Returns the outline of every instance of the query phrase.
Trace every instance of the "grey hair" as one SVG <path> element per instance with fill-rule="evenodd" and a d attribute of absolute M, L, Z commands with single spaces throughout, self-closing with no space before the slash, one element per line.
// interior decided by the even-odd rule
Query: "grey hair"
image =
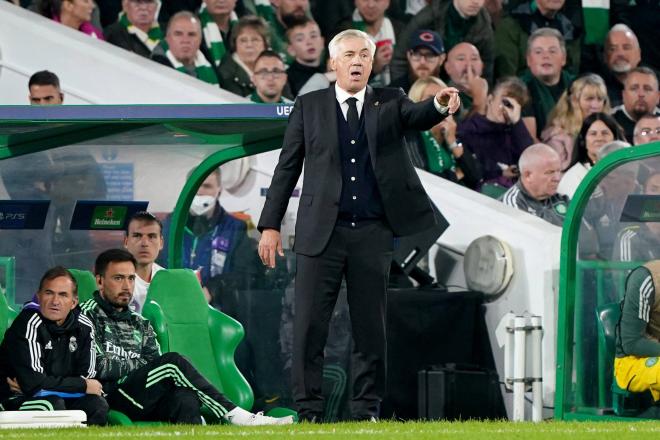
<path fill-rule="evenodd" d="M 631 144 L 625 141 L 617 140 L 608 143 L 604 145 L 598 150 L 597 155 L 597 160 L 600 161 L 606 156 L 615 151 L 626 148 L 631 147 Z"/>
<path fill-rule="evenodd" d="M 518 164 L 519 171 L 522 172 L 537 164 L 541 158 L 545 158 L 551 155 L 560 158 L 558 153 L 553 148 L 546 144 L 542 143 L 536 143 L 526 148 L 521 155 Z"/>
<path fill-rule="evenodd" d="M 609 43 L 610 35 L 615 32 L 622 32 L 631 35 L 638 49 L 640 48 L 638 39 L 636 35 L 632 29 L 624 23 L 619 23 L 611 27 L 606 36 L 605 43 L 606 47 Z"/>
<path fill-rule="evenodd" d="M 559 43 L 561 49 L 564 54 L 566 54 L 566 47 L 565 40 L 562 34 L 558 30 L 551 28 L 547 27 L 543 27 L 536 30 L 528 37 L 527 44 L 527 48 L 526 53 L 529 54 L 531 50 L 530 48 L 535 40 L 541 37 L 553 37 L 557 39 Z"/>
<path fill-rule="evenodd" d="M 202 32 L 201 23 L 198 17 L 194 13 L 183 10 L 185 11 L 180 11 L 171 16 L 167 24 L 166 34 L 170 29 L 171 25 L 175 22 L 179 20 L 187 19 L 195 23 L 198 29 L 201 37 Z"/>
<path fill-rule="evenodd" d="M 338 34 L 329 42 L 328 46 L 330 57 L 334 59 L 338 54 L 339 44 L 344 40 L 350 38 L 360 38 L 365 40 L 369 49 L 372 58 L 374 57 L 376 50 L 376 46 L 369 35 L 362 31 L 354 29 L 350 29 L 342 31 Z"/>

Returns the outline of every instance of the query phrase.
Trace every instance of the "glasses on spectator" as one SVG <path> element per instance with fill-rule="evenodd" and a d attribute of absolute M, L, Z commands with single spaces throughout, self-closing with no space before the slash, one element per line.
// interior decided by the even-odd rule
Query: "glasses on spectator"
<path fill-rule="evenodd" d="M 432 52 L 427 52 L 423 53 L 421 52 L 409 51 L 410 56 L 413 61 L 420 61 L 423 57 L 427 62 L 431 62 L 436 60 L 439 56 L 439 55 Z"/>
<path fill-rule="evenodd" d="M 263 69 L 258 71 L 257 72 L 256 70 L 255 75 L 260 77 L 261 78 L 278 78 L 280 77 L 286 73 L 286 71 L 278 69 L 271 70 L 267 70 Z"/>
<path fill-rule="evenodd" d="M 644 137 L 649 136 L 653 134 L 658 135 L 660 136 L 660 127 L 658 127 L 654 129 L 652 128 L 643 128 L 638 131 L 635 135 Z"/>

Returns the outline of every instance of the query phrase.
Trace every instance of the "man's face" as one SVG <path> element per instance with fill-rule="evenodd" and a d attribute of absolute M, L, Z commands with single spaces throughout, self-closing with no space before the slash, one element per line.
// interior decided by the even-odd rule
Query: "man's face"
<path fill-rule="evenodd" d="M 539 10 L 544 16 L 554 16 L 563 6 L 566 0 L 537 0 L 536 3 Z"/>
<path fill-rule="evenodd" d="M 226 15 L 231 13 L 234 9 L 236 5 L 237 0 L 203 0 L 209 13 L 213 15 Z"/>
<path fill-rule="evenodd" d="M 535 39 L 528 49 L 527 58 L 527 64 L 532 74 L 544 83 L 552 85 L 556 84 L 560 77 L 561 71 L 566 62 L 566 54 L 562 51 L 560 43 L 557 38 L 550 36 L 542 36 Z"/>
<path fill-rule="evenodd" d="M 163 248 L 164 242 L 160 228 L 157 222 L 140 220 L 134 220 L 129 223 L 127 235 L 124 240 L 124 247 L 135 257 L 139 264 L 146 265 L 153 263 L 156 259 Z"/>
<path fill-rule="evenodd" d="M 632 33 L 623 31 L 616 31 L 610 33 L 605 45 L 605 58 L 608 68 L 615 73 L 626 73 L 639 65 L 641 58 L 641 51 L 636 37 Z"/>
<path fill-rule="evenodd" d="M 196 195 L 205 196 L 211 196 L 215 198 L 219 198 L 221 190 L 217 175 L 216 173 L 212 173 L 206 178 L 197 191 Z"/>
<path fill-rule="evenodd" d="M 348 37 L 339 42 L 337 54 L 330 61 L 331 68 L 336 71 L 337 83 L 341 88 L 351 93 L 356 93 L 366 86 L 368 80 L 372 69 L 373 58 L 371 54 L 366 40 L 362 38 L 356 38 Z"/>
<path fill-rule="evenodd" d="M 650 176 L 647 180 L 644 187 L 644 193 L 648 195 L 660 195 L 660 174 L 657 173 Z"/>
<path fill-rule="evenodd" d="M 144 27 L 151 26 L 155 21 L 157 8 L 157 4 L 156 0 L 123 0 L 122 5 L 129 21 L 134 25 L 138 27 Z"/>
<path fill-rule="evenodd" d="M 74 309 L 78 303 L 78 297 L 74 295 L 74 284 L 68 277 L 62 276 L 44 282 L 42 287 L 37 294 L 37 297 L 41 314 L 47 319 L 54 322 L 58 325 L 62 324 L 68 315 L 70 311 Z"/>
<path fill-rule="evenodd" d="M 431 76 L 437 75 L 445 59 L 446 55 L 444 54 L 437 54 L 428 48 L 423 46 L 420 46 L 407 52 L 407 57 L 411 72 L 414 79 L 425 79 Z"/>
<path fill-rule="evenodd" d="M 187 63 L 192 62 L 195 58 L 201 43 L 201 34 L 198 21 L 183 17 L 171 23 L 167 31 L 166 40 L 172 53 L 177 60 Z"/>
<path fill-rule="evenodd" d="M 258 93 L 270 100 L 275 100 L 279 99 L 287 80 L 287 76 L 284 64 L 281 60 L 273 57 L 268 57 L 264 56 L 259 59 L 256 64 L 252 81 L 255 86 Z"/>
<path fill-rule="evenodd" d="M 131 300 L 135 283 L 136 273 L 135 267 L 131 261 L 125 262 L 113 262 L 109 263 L 104 275 L 96 275 L 96 279 L 99 290 L 102 297 L 115 308 L 123 308 L 128 306 Z"/>
<path fill-rule="evenodd" d="M 561 169 L 559 156 L 553 151 L 554 154 L 546 154 L 541 158 L 527 170 L 523 171 L 523 183 L 526 189 L 532 196 L 538 200 L 546 199 L 556 194 L 559 183 L 561 179 Z"/>
<path fill-rule="evenodd" d="M 271 0 L 271 2 L 277 9 L 277 14 L 280 20 L 288 27 L 293 22 L 305 16 L 306 12 L 309 8 L 309 0 Z"/>
<path fill-rule="evenodd" d="M 289 44 L 287 49 L 290 55 L 296 59 L 305 63 L 314 63 L 318 62 L 322 54 L 324 46 L 324 41 L 317 23 L 308 23 L 304 26 L 297 26 L 290 30 L 288 36 Z"/>
<path fill-rule="evenodd" d="M 634 132 L 634 145 L 640 145 L 660 141 L 660 117 L 655 117 L 653 118 L 646 118 L 642 119 L 636 124 Z"/>
<path fill-rule="evenodd" d="M 477 48 L 471 44 L 467 43 L 460 43 L 452 48 L 447 55 L 447 60 L 444 66 L 447 73 L 452 81 L 463 88 L 468 88 L 468 70 L 470 70 L 474 76 L 481 76 L 483 72 L 483 63 Z"/>
<path fill-rule="evenodd" d="M 472 17 L 477 15 L 484 4 L 486 0 L 454 0 L 454 4 L 459 12 L 465 16 Z"/>
<path fill-rule="evenodd" d="M 647 75 L 642 73 L 634 72 L 626 76 L 624 89 L 622 95 L 624 107 L 629 114 L 637 119 L 646 114 L 652 113 L 655 108 L 658 104 L 659 96 L 658 89 L 658 85 L 655 79 L 652 75 Z"/>
<path fill-rule="evenodd" d="M 260 53 L 266 49 L 265 43 L 262 35 L 254 29 L 249 27 L 247 28 L 243 28 L 236 39 L 236 53 L 240 59 L 240 60 L 249 65 L 253 64 Z"/>
<path fill-rule="evenodd" d="M 32 85 L 29 89 L 29 100 L 31 105 L 58 105 L 63 103 L 63 95 L 60 90 L 60 89 L 52 85 Z"/>
<path fill-rule="evenodd" d="M 390 4 L 390 0 L 355 0 L 355 6 L 359 12 L 363 19 L 367 24 L 371 24 L 376 22 L 381 19 L 385 16 L 385 12 Z"/>

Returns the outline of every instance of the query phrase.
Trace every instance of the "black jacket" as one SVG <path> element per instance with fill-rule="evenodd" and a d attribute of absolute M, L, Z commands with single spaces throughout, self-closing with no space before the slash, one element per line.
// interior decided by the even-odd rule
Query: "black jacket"
<path fill-rule="evenodd" d="M 70 312 L 62 326 L 58 326 L 54 323 L 45 319 L 36 309 L 24 309 L 17 317 L 5 334 L 4 339 L 0 345 L 0 401 L 12 396 L 6 381 L 7 377 L 16 378 L 24 395 L 31 396 L 42 390 L 67 393 L 86 393 L 86 378 L 93 378 L 96 373 L 95 366 L 94 331 L 91 321 L 76 309 Z"/>
<path fill-rule="evenodd" d="M 104 36 L 107 42 L 142 56 L 149 59 L 151 55 L 151 50 L 136 36 L 128 32 L 124 26 L 117 21 L 104 29 Z"/>
<path fill-rule="evenodd" d="M 279 230 L 293 189 L 305 164 L 304 181 L 297 214 L 295 252 L 312 257 L 323 252 L 337 220 L 342 183 L 335 89 L 334 85 L 328 88 L 299 96 L 290 115 L 282 149 L 259 221 L 259 230 L 270 228 Z M 437 111 L 431 99 L 417 103 L 410 101 L 400 89 L 367 87 L 363 108 L 368 146 L 387 222 L 396 236 L 409 235 L 433 227 L 437 221 L 429 199 L 408 157 L 403 141 L 404 132 L 409 129 L 426 130 L 439 123 L 445 116 Z"/>

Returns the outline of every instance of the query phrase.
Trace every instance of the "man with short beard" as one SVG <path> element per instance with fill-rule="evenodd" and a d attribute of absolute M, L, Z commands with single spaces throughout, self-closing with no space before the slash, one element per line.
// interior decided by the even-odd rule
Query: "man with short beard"
<path fill-rule="evenodd" d="M 632 143 L 634 142 L 634 131 L 636 122 L 643 116 L 648 115 L 660 115 L 660 109 L 658 106 L 660 96 L 658 84 L 658 79 L 655 73 L 652 69 L 645 67 L 637 67 L 629 72 L 626 76 L 622 95 L 623 103 L 613 109 L 612 115 L 623 129 L 627 140 Z"/>
<path fill-rule="evenodd" d="M 478 49 L 473 45 L 469 43 L 459 43 L 449 51 L 444 67 L 450 79 L 448 85 L 455 87 L 460 91 L 461 101 L 463 105 L 460 113 L 454 116 L 458 122 L 465 117 L 473 113 L 479 113 L 484 114 L 486 110 L 486 100 L 488 93 L 488 82 L 482 77 L 483 71 L 483 64 Z"/>
<path fill-rule="evenodd" d="M 255 62 L 255 70 L 252 76 L 252 82 L 255 86 L 255 90 L 250 97 L 251 101 L 258 103 L 266 103 L 289 104 L 293 103 L 288 99 L 283 97 L 282 92 L 287 83 L 287 72 L 283 62 L 277 53 L 271 50 L 264 50 L 258 57 Z"/>
<path fill-rule="evenodd" d="M 626 76 L 629 72 L 640 64 L 641 60 L 641 51 L 637 37 L 633 31 L 625 24 L 616 24 L 610 30 L 607 35 L 605 42 L 603 56 L 605 64 L 605 69 L 602 75 L 606 83 L 610 102 L 613 106 L 621 104 L 622 98 L 622 93 Z"/>
<path fill-rule="evenodd" d="M 408 64 L 408 72 L 404 75 L 397 78 L 390 83 L 388 87 L 402 88 L 406 94 L 414 82 L 419 79 L 425 79 L 431 76 L 438 76 L 440 69 L 446 58 L 446 56 L 443 42 L 439 34 L 430 30 L 422 29 L 415 32 L 411 37 L 406 55 Z"/>

